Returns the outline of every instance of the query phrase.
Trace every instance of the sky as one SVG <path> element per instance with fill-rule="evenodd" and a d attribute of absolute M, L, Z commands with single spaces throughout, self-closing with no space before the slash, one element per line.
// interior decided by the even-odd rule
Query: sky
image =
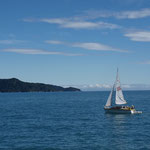
<path fill-rule="evenodd" d="M 122 85 L 122 88 L 129 90 L 135 89 L 150 90 L 150 5 L 149 0 L 128 0 L 124 1 L 118 0 L 0 0 L 0 70 L 1 68 L 0 79 L 15 77 L 23 81 L 44 83 L 58 85 L 66 87 L 69 86 L 74 86 L 82 89 L 83 90 L 105 90 L 110 88 L 115 81 L 117 68 L 119 68 L 119 74 Z"/>

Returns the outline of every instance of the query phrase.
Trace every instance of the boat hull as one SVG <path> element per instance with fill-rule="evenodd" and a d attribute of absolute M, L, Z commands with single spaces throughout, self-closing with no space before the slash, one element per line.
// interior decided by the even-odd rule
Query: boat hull
<path fill-rule="evenodd" d="M 115 109 L 117 110 L 113 109 L 105 109 L 105 113 L 118 114 L 132 114 L 132 111 L 130 110 L 119 110 Z"/>
<path fill-rule="evenodd" d="M 141 111 L 137 111 L 134 109 L 132 109 L 128 107 L 124 108 L 120 107 L 114 107 L 110 108 L 104 108 L 105 112 L 105 113 L 118 114 L 140 114 L 143 112 Z"/>

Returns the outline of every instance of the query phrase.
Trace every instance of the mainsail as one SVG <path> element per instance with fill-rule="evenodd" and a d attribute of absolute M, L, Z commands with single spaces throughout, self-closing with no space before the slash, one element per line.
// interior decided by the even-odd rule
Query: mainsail
<path fill-rule="evenodd" d="M 107 101 L 105 106 L 108 107 L 110 107 L 112 104 L 112 100 L 114 88 L 114 84 L 113 87 L 111 91 Z"/>
<path fill-rule="evenodd" d="M 115 103 L 118 104 L 126 104 L 127 103 L 125 99 L 124 98 L 122 91 L 120 82 L 118 73 L 118 69 L 117 71 L 116 84 L 116 98 Z"/>

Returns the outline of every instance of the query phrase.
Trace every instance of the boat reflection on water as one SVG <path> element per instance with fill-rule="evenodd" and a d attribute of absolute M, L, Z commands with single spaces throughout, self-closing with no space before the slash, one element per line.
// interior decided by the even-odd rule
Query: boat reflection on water
<path fill-rule="evenodd" d="M 134 121 L 136 117 L 135 115 L 127 114 L 105 114 L 105 121 L 104 128 L 107 128 L 107 132 L 105 134 L 106 139 L 104 140 L 107 140 L 107 144 L 109 144 L 111 141 L 111 147 L 115 147 L 115 148 L 120 150 L 121 149 L 123 150 L 127 148 L 124 146 L 129 144 L 129 138 L 131 142 L 132 141 L 133 135 L 137 133 L 133 132 L 136 131 L 134 127 L 135 127 L 135 123 Z M 127 132 L 130 131 L 131 131 L 132 129 L 132 132 Z"/>

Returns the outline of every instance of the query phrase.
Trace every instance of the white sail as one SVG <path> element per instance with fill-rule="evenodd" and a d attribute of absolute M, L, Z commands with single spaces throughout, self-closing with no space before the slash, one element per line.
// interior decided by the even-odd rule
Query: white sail
<path fill-rule="evenodd" d="M 127 103 L 125 99 L 124 98 L 122 91 L 120 82 L 118 73 L 118 69 L 117 71 L 116 84 L 116 96 L 115 103 L 118 104 L 126 104 Z"/>
<path fill-rule="evenodd" d="M 112 104 L 112 98 L 114 89 L 114 85 L 111 91 L 107 101 L 105 107 L 110 107 Z"/>

